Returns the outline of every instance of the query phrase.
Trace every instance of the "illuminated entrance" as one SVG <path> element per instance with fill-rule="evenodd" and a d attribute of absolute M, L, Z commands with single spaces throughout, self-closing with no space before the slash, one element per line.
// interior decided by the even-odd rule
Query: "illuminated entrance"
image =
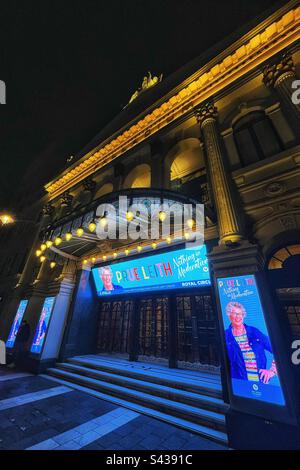
<path fill-rule="evenodd" d="M 219 366 L 217 325 L 216 316 L 211 294 L 210 279 L 205 245 L 171 250 L 159 254 L 141 256 L 92 269 L 96 291 L 99 298 L 97 346 L 98 352 L 125 355 L 131 360 L 167 362 L 172 367 Z"/>
<path fill-rule="evenodd" d="M 180 295 L 172 294 L 165 296 L 159 294 L 127 300 L 100 301 L 98 322 L 97 351 L 103 353 L 121 354 L 128 358 L 133 355 L 135 360 L 167 362 L 171 360 L 177 363 L 179 367 L 199 366 L 219 367 L 218 346 L 218 338 L 216 316 L 210 291 L 199 295 L 192 294 Z M 171 334 L 175 335 L 170 338 Z"/>

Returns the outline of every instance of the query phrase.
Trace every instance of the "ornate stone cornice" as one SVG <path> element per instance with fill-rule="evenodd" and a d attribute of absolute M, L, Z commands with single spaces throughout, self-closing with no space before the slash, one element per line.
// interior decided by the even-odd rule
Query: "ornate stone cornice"
<path fill-rule="evenodd" d="M 273 64 L 269 64 L 264 68 L 263 72 L 264 78 L 264 82 L 267 87 L 272 88 L 276 87 L 282 79 L 289 77 L 295 77 L 296 72 L 294 63 L 291 55 L 286 52 L 277 63 Z"/>
<path fill-rule="evenodd" d="M 143 118 L 139 118 L 122 129 L 113 137 L 102 143 L 61 175 L 45 187 L 51 200 L 57 197 L 65 191 L 94 173 L 121 155 L 185 114 L 200 104 L 208 100 L 229 85 L 253 70 L 300 39 L 300 8 L 297 2 L 293 1 L 259 25 L 217 57 L 212 60 L 191 77 L 186 80 L 162 101 L 150 110 Z"/>
<path fill-rule="evenodd" d="M 197 119 L 197 121 L 200 125 L 202 127 L 205 122 L 211 120 L 216 120 L 218 115 L 218 112 L 216 106 L 214 106 L 214 104 L 210 102 L 203 105 L 194 109 L 194 112 Z"/>

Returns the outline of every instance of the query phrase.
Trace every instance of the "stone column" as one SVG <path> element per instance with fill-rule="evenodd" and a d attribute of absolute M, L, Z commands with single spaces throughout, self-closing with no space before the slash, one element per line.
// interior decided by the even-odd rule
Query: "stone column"
<path fill-rule="evenodd" d="M 217 109 L 213 104 L 209 103 L 195 109 L 195 113 L 202 132 L 207 156 L 207 167 L 209 178 L 212 188 L 213 196 L 218 219 L 220 245 L 234 243 L 238 242 L 243 239 L 243 231 L 241 217 L 241 212 L 238 206 L 237 198 L 234 194 L 233 185 L 230 174 L 226 169 L 226 165 L 224 152 L 222 148 L 217 125 Z"/>
<path fill-rule="evenodd" d="M 75 285 L 76 275 L 76 262 L 71 260 L 66 260 L 61 273 L 60 279 L 59 290 L 56 296 L 55 302 L 48 329 L 48 331 L 40 360 L 41 362 L 38 370 L 42 370 L 46 367 L 55 363 L 59 355 L 61 345 L 63 338 L 68 315 Z"/>
<path fill-rule="evenodd" d="M 151 188 L 158 189 L 162 188 L 164 185 L 164 159 L 163 146 L 160 141 L 154 141 L 151 145 Z"/>
<path fill-rule="evenodd" d="M 37 258 L 35 253 L 38 247 L 39 243 L 39 235 L 40 229 L 44 221 L 44 216 L 40 225 L 30 222 L 32 226 L 33 235 L 34 235 L 32 246 L 27 257 L 26 262 L 20 277 L 11 294 L 10 300 L 8 301 L 5 310 L 5 312 L 2 316 L 0 324 L 1 331 L 4 331 L 6 338 L 9 333 L 11 326 L 13 320 L 17 311 L 17 309 L 21 299 L 24 298 L 24 294 L 28 288 L 34 280 L 35 269 L 37 262 Z"/>
<path fill-rule="evenodd" d="M 43 207 L 43 215 L 40 224 L 35 226 L 35 235 L 31 249 L 28 256 L 22 273 L 17 286 L 18 289 L 21 290 L 33 281 L 33 276 L 34 270 L 37 260 L 36 251 L 39 247 L 40 242 L 39 241 L 39 236 L 41 229 L 50 223 L 52 216 L 54 212 L 54 207 L 49 203 Z"/>
<path fill-rule="evenodd" d="M 80 354 L 91 354 L 96 352 L 97 328 L 97 313 L 98 303 L 93 290 L 90 279 L 91 269 L 91 265 L 84 265 L 76 274 L 75 288 L 72 297 L 72 301 L 66 321 L 67 323 L 60 353 L 60 359 L 63 360 L 68 357 Z"/>
<path fill-rule="evenodd" d="M 286 52 L 276 64 L 268 64 L 263 71 L 264 78 L 263 79 L 265 85 L 269 88 L 273 89 L 277 92 L 281 102 L 291 114 L 293 118 L 297 120 L 298 133 L 299 132 L 300 110 L 300 105 L 292 102 L 292 95 L 296 89 L 292 89 L 292 84 L 296 79 L 296 69 L 291 55 Z"/>

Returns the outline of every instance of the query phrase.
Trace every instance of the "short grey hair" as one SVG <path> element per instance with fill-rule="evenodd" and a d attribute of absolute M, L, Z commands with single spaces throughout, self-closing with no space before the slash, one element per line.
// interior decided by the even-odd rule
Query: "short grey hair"
<path fill-rule="evenodd" d="M 109 271 L 111 275 L 113 274 L 112 270 L 110 266 L 102 266 L 104 267 L 100 267 L 99 270 L 101 276 L 105 271 Z"/>
<path fill-rule="evenodd" d="M 226 314 L 229 315 L 231 314 L 232 308 L 239 308 L 243 313 L 245 317 L 246 314 L 246 310 L 244 306 L 241 303 L 237 302 L 229 302 L 226 307 Z"/>

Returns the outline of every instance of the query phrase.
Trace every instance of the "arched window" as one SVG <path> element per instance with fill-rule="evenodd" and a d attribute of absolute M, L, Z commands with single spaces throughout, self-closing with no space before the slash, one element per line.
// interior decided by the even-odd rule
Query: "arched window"
<path fill-rule="evenodd" d="M 284 147 L 269 117 L 262 111 L 258 111 L 256 112 L 252 112 L 239 119 L 233 126 L 235 143 L 243 166 L 246 166 L 257 162 L 278 153 L 284 149 Z"/>
<path fill-rule="evenodd" d="M 280 249 L 275 253 L 272 256 L 269 262 L 268 267 L 269 270 L 279 269 L 283 269 L 286 265 L 288 261 L 293 261 L 297 259 L 299 263 L 300 251 L 300 245 L 297 244 L 293 245 L 286 246 Z M 296 257 L 292 259 L 294 260 L 288 260 L 292 257 Z"/>
<path fill-rule="evenodd" d="M 123 186 L 124 190 L 126 188 L 150 188 L 151 186 L 151 169 L 149 165 L 147 164 L 141 164 L 137 166 L 126 176 Z"/>

